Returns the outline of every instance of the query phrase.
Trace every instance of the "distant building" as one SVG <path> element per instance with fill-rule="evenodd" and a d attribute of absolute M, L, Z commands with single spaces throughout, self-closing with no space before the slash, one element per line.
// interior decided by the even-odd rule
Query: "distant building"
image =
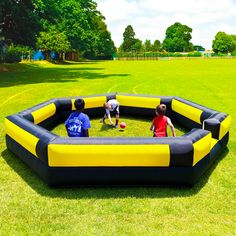
<path fill-rule="evenodd" d="M 202 52 L 202 55 L 206 57 L 211 57 L 214 53 L 214 51 L 212 50 L 206 50 Z"/>

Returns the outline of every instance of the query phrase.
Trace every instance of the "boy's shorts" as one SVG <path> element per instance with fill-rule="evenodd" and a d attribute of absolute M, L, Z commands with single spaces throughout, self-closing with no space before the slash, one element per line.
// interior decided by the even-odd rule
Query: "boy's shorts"
<path fill-rule="evenodd" d="M 119 106 L 118 106 L 112 111 L 111 112 L 112 115 L 117 115 L 118 114 L 119 116 Z"/>
<path fill-rule="evenodd" d="M 110 115 L 112 116 L 117 115 L 119 115 L 119 106 L 115 107 L 116 108 L 112 111 L 110 111 Z"/>

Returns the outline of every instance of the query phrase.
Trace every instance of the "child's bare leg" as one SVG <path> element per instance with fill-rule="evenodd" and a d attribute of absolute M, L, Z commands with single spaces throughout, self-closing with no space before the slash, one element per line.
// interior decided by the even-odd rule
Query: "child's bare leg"
<path fill-rule="evenodd" d="M 119 118 L 119 114 L 120 113 L 116 114 L 116 124 L 114 125 L 118 126 Z"/>

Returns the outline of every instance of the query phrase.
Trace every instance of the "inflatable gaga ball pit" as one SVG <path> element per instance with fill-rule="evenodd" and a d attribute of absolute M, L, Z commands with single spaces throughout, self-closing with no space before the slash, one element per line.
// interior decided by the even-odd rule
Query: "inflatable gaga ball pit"
<path fill-rule="evenodd" d="M 117 99 L 120 104 L 120 111 L 122 115 L 141 116 L 152 119 L 155 115 L 155 107 L 163 102 L 167 107 L 167 115 L 174 122 L 189 130 L 189 132 L 180 137 L 152 138 L 124 138 L 120 137 L 114 138 L 63 138 L 49 131 L 53 128 L 64 121 L 75 108 L 74 104 L 75 98 L 62 98 L 50 100 L 26 110 L 5 118 L 6 138 L 7 148 L 26 163 L 33 170 L 50 186 L 81 185 L 158 185 L 162 184 L 181 185 L 193 185 L 206 170 L 212 165 L 228 142 L 231 119 L 229 115 L 205 107 L 178 97 L 166 97 L 142 95 L 133 95 L 117 93 L 82 97 L 85 101 L 85 111 L 91 118 L 104 115 L 103 103 L 111 99 Z"/>

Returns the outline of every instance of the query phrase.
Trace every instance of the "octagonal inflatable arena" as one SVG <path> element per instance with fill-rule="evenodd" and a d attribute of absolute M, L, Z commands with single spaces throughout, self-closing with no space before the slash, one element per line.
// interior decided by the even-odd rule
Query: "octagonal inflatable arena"
<path fill-rule="evenodd" d="M 181 137 L 152 138 L 146 137 L 124 138 L 120 137 L 112 138 L 92 138 L 63 138 L 49 131 L 65 121 L 71 112 L 75 109 L 74 104 L 75 98 L 67 98 L 53 99 L 26 110 L 5 118 L 6 138 L 7 148 L 26 163 L 32 169 L 50 186 L 81 185 L 158 185 L 162 184 L 169 185 L 193 185 L 215 160 L 220 152 L 228 143 L 231 119 L 229 115 L 205 107 L 178 97 L 172 97 L 124 94 L 118 93 L 81 97 L 85 100 L 85 112 L 92 118 L 104 115 L 103 103 L 114 98 L 119 101 L 121 117 L 125 115 L 130 116 L 141 116 L 151 120 L 155 115 L 155 107 L 163 102 L 167 107 L 167 114 L 173 122 L 185 128 L 190 131 Z"/>

